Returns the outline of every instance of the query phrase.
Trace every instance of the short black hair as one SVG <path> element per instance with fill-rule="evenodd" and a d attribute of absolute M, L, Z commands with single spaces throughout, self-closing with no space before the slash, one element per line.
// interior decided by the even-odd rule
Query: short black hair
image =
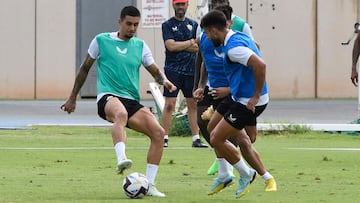
<path fill-rule="evenodd" d="M 120 19 L 125 19 L 126 16 L 139 17 L 141 16 L 140 12 L 136 7 L 132 6 L 127 6 L 125 7 L 121 10 Z"/>
<path fill-rule="evenodd" d="M 223 12 L 226 17 L 227 20 L 231 20 L 232 16 L 232 14 L 233 10 L 231 6 L 227 5 L 222 5 L 224 6 L 219 6 L 213 9 L 218 10 L 222 12 Z"/>
<path fill-rule="evenodd" d="M 218 10 L 211 10 L 213 11 L 209 11 L 201 20 L 200 26 L 204 29 L 205 28 L 212 28 L 212 27 L 216 28 L 220 30 L 225 30 L 227 26 L 227 21 L 226 17 L 224 13 Z"/>
<path fill-rule="evenodd" d="M 214 4 L 225 4 L 230 5 L 230 4 L 229 0 L 211 0 L 211 4 L 213 5 Z"/>

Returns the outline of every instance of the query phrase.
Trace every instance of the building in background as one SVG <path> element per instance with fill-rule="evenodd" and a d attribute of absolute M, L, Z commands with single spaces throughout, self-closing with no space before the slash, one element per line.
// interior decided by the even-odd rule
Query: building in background
<path fill-rule="evenodd" d="M 167 15 L 172 16 L 171 0 L 61 0 L 1 0 L 0 5 L 0 25 L 2 29 L 0 33 L 1 50 L 0 55 L 0 99 L 65 99 L 72 87 L 76 72 L 86 52 L 91 39 L 99 32 L 113 31 L 118 29 L 116 20 L 122 7 L 128 5 L 136 5 L 142 12 L 142 22 L 137 35 L 145 40 L 150 47 L 159 66 L 163 67 L 165 56 L 161 33 L 161 28 L 157 26 Z M 230 0 L 236 14 L 246 19 L 251 26 L 255 38 L 261 45 L 261 51 L 267 63 L 267 79 L 272 100 L 278 98 L 296 99 L 301 98 L 357 98 L 357 89 L 353 87 L 350 81 L 350 74 L 352 42 L 347 46 L 342 46 L 341 42 L 346 41 L 353 30 L 354 23 L 359 22 L 360 12 L 360 0 L 243 0 Z M 189 17 L 200 19 L 203 14 L 207 12 L 208 0 L 190 0 Z M 96 93 L 96 68 L 92 68 L 91 72 L 80 94 L 81 97 L 94 97 Z M 144 99 L 151 99 L 151 95 L 147 94 L 148 84 L 153 79 L 143 70 L 142 75 L 141 94 Z"/>

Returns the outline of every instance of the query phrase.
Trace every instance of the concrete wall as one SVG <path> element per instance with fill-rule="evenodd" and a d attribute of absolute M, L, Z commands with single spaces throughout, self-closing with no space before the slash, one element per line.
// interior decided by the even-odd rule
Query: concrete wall
<path fill-rule="evenodd" d="M 271 98 L 357 98 L 357 90 L 350 81 L 351 54 L 353 43 L 348 46 L 341 46 L 341 41 L 346 41 L 353 31 L 353 24 L 359 21 L 360 0 L 230 0 L 236 14 L 246 19 L 252 27 L 255 38 L 261 45 L 261 50 L 267 65 L 267 77 Z M 1 0 L 0 5 L 0 41 L 2 45 L 0 53 L 0 99 L 64 99 L 68 96 L 73 84 L 76 72 L 76 0 Z M 162 68 L 164 64 L 164 48 L 160 28 L 140 28 L 137 35 L 146 41 L 150 47 L 157 63 Z M 152 98 L 146 92 L 148 88 L 147 84 L 154 79 L 143 69 L 141 92 L 143 99 Z M 200 9 L 197 4 L 204 1 L 190 0 L 189 16 L 195 18 L 199 17 L 197 13 Z M 173 14 L 173 9 L 169 0 L 170 18 Z M 142 9 L 141 0 L 137 0 L 138 9 Z"/>
<path fill-rule="evenodd" d="M 35 48 L 35 0 L 2 0 L 0 3 L 0 25 L 1 29 L 0 36 L 0 42 L 1 46 L 0 50 L 0 98 L 33 98 L 34 94 L 35 80 Z"/>
<path fill-rule="evenodd" d="M 250 0 L 250 5 L 248 9 L 248 23 L 252 26 L 252 30 L 255 38 L 260 44 L 263 57 L 267 64 L 267 78 L 271 97 L 290 98 L 311 98 L 315 97 L 315 88 L 316 38 L 316 29 L 315 25 L 316 19 L 316 0 L 292 0 L 290 1 L 284 0 L 262 1 Z"/>
<path fill-rule="evenodd" d="M 352 43 L 348 46 L 342 46 L 341 42 L 346 41 L 349 36 L 353 31 L 353 26 L 355 22 L 359 22 L 359 12 L 360 0 L 354 0 L 272 0 L 264 1 L 248 0 L 247 15 L 246 15 L 248 22 L 252 27 L 253 33 L 256 39 L 261 45 L 262 54 L 268 65 L 267 78 L 272 99 L 273 98 L 349 98 L 357 97 L 357 89 L 350 83 L 350 75 Z M 232 1 L 232 3 L 236 9 L 245 5 L 240 5 L 240 1 Z"/>
<path fill-rule="evenodd" d="M 36 86 L 35 84 L 36 93 L 35 98 L 39 99 L 56 98 L 66 98 L 69 94 L 69 85 L 72 86 L 75 76 L 76 40 L 75 29 L 76 31 L 76 21 L 74 21 L 76 12 L 76 2 L 73 0 L 64 0 L 60 1 L 56 0 L 37 0 L 37 13 L 36 17 L 37 21 L 36 26 L 36 64 L 35 68 L 36 72 Z"/>
<path fill-rule="evenodd" d="M 0 98 L 9 99 L 38 99 L 63 98 L 69 94 L 69 86 L 73 83 L 75 76 L 75 30 L 76 26 L 75 15 L 75 0 L 2 0 L 0 3 L 0 24 L 1 30 L 0 35 L 1 53 L 0 68 L 1 72 L 0 77 Z"/>
<path fill-rule="evenodd" d="M 318 0 L 317 27 L 317 75 L 316 79 L 317 83 L 317 96 L 321 98 L 355 97 L 357 96 L 357 88 L 354 88 L 350 81 L 351 67 L 351 57 L 354 39 L 351 44 L 347 46 L 342 46 L 341 42 L 346 41 L 351 35 L 355 21 L 359 22 L 360 12 L 359 8 L 360 4 L 360 0 L 330 0 Z"/>

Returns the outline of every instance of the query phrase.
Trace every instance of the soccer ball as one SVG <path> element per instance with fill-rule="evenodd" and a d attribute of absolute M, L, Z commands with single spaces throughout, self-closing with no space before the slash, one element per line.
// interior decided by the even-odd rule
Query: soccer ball
<path fill-rule="evenodd" d="M 123 188 L 124 192 L 128 197 L 133 198 L 141 198 L 145 196 L 148 191 L 149 187 L 149 185 L 148 180 L 146 176 L 142 174 L 137 172 L 133 172 L 125 177 L 123 181 Z"/>

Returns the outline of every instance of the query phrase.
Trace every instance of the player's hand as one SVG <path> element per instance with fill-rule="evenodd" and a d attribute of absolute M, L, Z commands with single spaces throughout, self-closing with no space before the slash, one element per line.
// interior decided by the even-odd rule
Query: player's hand
<path fill-rule="evenodd" d="M 176 90 L 177 88 L 175 85 L 168 80 L 165 80 L 163 83 L 164 87 L 165 87 L 170 91 L 168 92 L 172 92 Z"/>
<path fill-rule="evenodd" d="M 76 107 L 76 100 L 73 100 L 69 99 L 62 105 L 61 106 L 61 110 L 62 110 L 70 114 L 71 113 L 75 111 Z"/>
<path fill-rule="evenodd" d="M 358 72 L 355 70 L 353 70 L 351 74 L 351 80 L 355 87 L 356 86 L 357 88 L 358 84 Z"/>
<path fill-rule="evenodd" d="M 215 88 L 210 91 L 209 92 L 208 94 L 212 96 L 214 99 L 218 99 L 226 97 L 230 92 L 230 91 L 229 87 L 217 87 L 219 88 Z"/>
<path fill-rule="evenodd" d="M 247 106 L 247 110 L 248 109 L 254 113 L 255 113 L 256 105 L 259 101 L 259 97 L 252 97 L 248 102 L 246 108 Z"/>
<path fill-rule="evenodd" d="M 202 88 L 198 88 L 193 92 L 193 96 L 196 101 L 202 101 L 204 97 L 204 89 Z"/>

